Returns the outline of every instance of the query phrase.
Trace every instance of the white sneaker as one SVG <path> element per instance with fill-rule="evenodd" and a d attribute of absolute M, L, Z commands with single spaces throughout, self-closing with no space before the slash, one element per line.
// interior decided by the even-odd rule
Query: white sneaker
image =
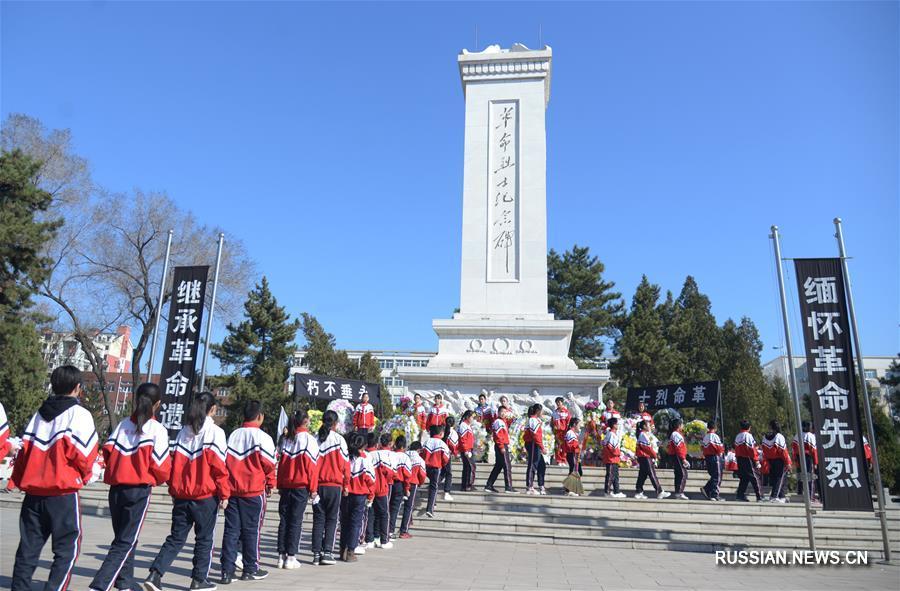
<path fill-rule="evenodd" d="M 685 494 L 679 494 L 675 496 L 676 499 L 683 500 L 689 500 L 689 496 L 688 498 Z"/>
<path fill-rule="evenodd" d="M 626 494 L 621 492 L 616 492 L 618 493 L 612 493 L 611 496 L 615 498 L 625 498 L 626 496 Z"/>
<path fill-rule="evenodd" d="M 443 500 L 446 501 L 452 501 L 454 500 L 453 496 L 449 493 L 445 492 L 443 496 Z"/>
<path fill-rule="evenodd" d="M 394 547 L 393 543 L 389 541 L 389 542 L 381 544 L 381 549 L 391 549 Z"/>
<path fill-rule="evenodd" d="M 286 555 L 282 554 L 279 554 L 277 562 L 276 568 L 281 569 L 283 569 L 285 564 L 286 559 Z"/>
<path fill-rule="evenodd" d="M 781 504 L 785 504 L 787 502 L 786 499 L 782 498 L 776 498 L 771 501 L 773 502 Z"/>
<path fill-rule="evenodd" d="M 373 543 L 375 548 L 381 548 L 382 544 L 380 540 L 381 539 L 376 539 Z"/>
<path fill-rule="evenodd" d="M 366 545 L 359 545 L 354 551 L 355 556 L 356 555 L 364 555 L 366 552 Z"/>
<path fill-rule="evenodd" d="M 528 488 L 526 492 L 527 495 L 536 495 L 537 493 L 537 491 L 532 487 L 533 488 Z"/>
<path fill-rule="evenodd" d="M 283 569 L 296 569 L 300 568 L 301 564 L 295 557 L 289 555 L 284 562 Z"/>
<path fill-rule="evenodd" d="M 376 547 L 376 542 L 373 541 L 373 542 L 366 543 L 365 546 L 366 549 L 371 549 Z"/>
<path fill-rule="evenodd" d="M 576 493 L 572 491 L 569 491 L 567 494 L 567 496 L 572 496 L 577 497 L 580 496 Z"/>
<path fill-rule="evenodd" d="M 667 498 L 671 496 L 671 493 L 670 493 L 666 491 L 660 491 L 657 495 L 657 499 L 663 499 Z"/>
<path fill-rule="evenodd" d="M 539 492 L 540 495 L 546 495 L 548 494 L 545 488 L 546 487 L 541 486 Z"/>
<path fill-rule="evenodd" d="M 638 499 L 645 499 L 649 498 L 644 494 L 645 493 L 639 492 L 635 494 L 633 498 Z"/>
<path fill-rule="evenodd" d="M 235 569 L 238 570 L 243 570 L 244 564 L 243 566 L 243 561 L 242 557 L 240 553 L 238 553 L 235 560 Z"/>

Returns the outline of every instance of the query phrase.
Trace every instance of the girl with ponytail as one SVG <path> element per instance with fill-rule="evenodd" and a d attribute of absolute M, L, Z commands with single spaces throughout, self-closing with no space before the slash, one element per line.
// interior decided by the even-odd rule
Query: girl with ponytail
<path fill-rule="evenodd" d="M 301 409 L 296 411 L 288 421 L 287 434 L 281 441 L 277 477 L 277 484 L 279 491 L 279 523 L 277 540 L 279 557 L 278 568 L 293 569 L 299 568 L 300 564 L 295 557 L 299 547 L 303 517 L 308 502 L 318 503 L 319 468 L 318 463 L 320 455 L 318 440 L 309 433 L 309 419 L 307 411 Z"/>
<path fill-rule="evenodd" d="M 115 585 L 117 589 L 137 589 L 138 585 L 134 578 L 133 559 L 138 537 L 151 496 L 151 487 L 162 484 L 169 478 L 171 467 L 167 429 L 154 418 L 160 407 L 160 388 L 154 383 L 144 383 L 139 386 L 133 396 L 132 415 L 119 423 L 102 448 L 105 464 L 104 481 L 111 486 L 108 495 L 114 535 L 109 551 L 90 585 L 91 589 L 107 591 Z"/>
<path fill-rule="evenodd" d="M 344 478 L 349 466 L 349 453 L 346 440 L 336 430 L 339 416 L 333 411 L 326 409 L 318 435 L 319 458 L 318 465 L 318 494 L 312 497 L 313 511 L 312 546 L 314 564 L 331 565 L 336 563 L 333 553 L 336 529 L 343 490 Z"/>

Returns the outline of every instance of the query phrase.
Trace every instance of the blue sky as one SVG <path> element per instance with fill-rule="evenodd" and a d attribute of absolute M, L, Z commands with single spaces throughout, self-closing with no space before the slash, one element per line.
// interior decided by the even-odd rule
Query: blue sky
<path fill-rule="evenodd" d="M 479 44 L 520 42 L 536 47 L 539 33 L 554 50 L 552 93 L 548 114 L 548 246 L 589 245 L 629 301 L 642 273 L 676 294 L 687 274 L 695 275 L 719 321 L 749 315 L 760 327 L 769 360 L 782 339 L 768 226 L 781 225 L 785 256 L 834 256 L 832 217 L 843 217 L 865 353 L 889 355 L 898 351 L 898 165 L 900 161 L 897 2 L 712 3 L 330 4 L 214 2 L 188 3 L 2 3 L 2 115 L 23 111 L 51 127 L 72 128 L 78 151 L 90 160 L 96 181 L 113 190 L 165 190 L 184 207 L 242 239 L 290 313 L 312 312 L 346 348 L 435 349 L 431 318 L 448 317 L 458 304 L 464 105 L 455 59 L 460 48 L 473 48 L 476 24 Z"/>

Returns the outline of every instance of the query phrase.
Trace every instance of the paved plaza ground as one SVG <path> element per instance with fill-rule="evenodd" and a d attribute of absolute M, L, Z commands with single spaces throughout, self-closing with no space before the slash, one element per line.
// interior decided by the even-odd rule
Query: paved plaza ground
<path fill-rule="evenodd" d="M 443 590 L 560 589 L 811 589 L 820 590 L 881 589 L 900 590 L 900 567 L 875 564 L 867 567 L 825 567 L 809 568 L 787 567 L 716 567 L 713 555 L 671 551 L 633 551 L 598 548 L 417 538 L 398 542 L 393 550 L 372 550 L 356 563 L 314 568 L 310 563 L 293 572 L 271 568 L 275 557 L 274 531 L 263 531 L 264 567 L 272 574 L 260 582 L 236 582 L 227 589 L 263 591 L 287 589 L 326 590 L 439 589 Z M 84 516 L 84 546 L 69 589 L 84 591 L 107 549 L 112 532 L 107 518 Z M 4 507 L 0 512 L 0 588 L 8 588 L 18 537 L 17 528 L 18 510 Z M 168 523 L 150 520 L 144 527 L 137 556 L 137 574 L 142 578 L 168 532 Z M 190 554 L 186 548 L 163 581 L 166 589 L 181 591 L 189 586 Z M 48 543 L 35 581 L 46 575 L 50 554 Z M 218 575 L 218 563 L 214 563 L 213 574 Z M 221 536 L 221 523 L 216 534 Z"/>

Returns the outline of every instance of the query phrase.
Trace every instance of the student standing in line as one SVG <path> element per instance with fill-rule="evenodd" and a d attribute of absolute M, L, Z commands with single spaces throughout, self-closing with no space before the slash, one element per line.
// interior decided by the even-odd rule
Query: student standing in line
<path fill-rule="evenodd" d="M 395 476 L 389 497 L 390 502 L 388 527 L 389 531 L 389 539 L 393 540 L 396 536 L 397 518 L 400 513 L 401 506 L 409 494 L 412 475 L 412 464 L 409 456 L 406 452 L 406 436 L 398 435 L 393 444 L 393 461 L 395 468 Z"/>
<path fill-rule="evenodd" d="M 504 473 L 505 492 L 510 493 L 514 493 L 515 491 L 512 486 L 512 480 L 511 463 L 509 449 L 509 437 L 508 428 L 505 415 L 510 412 L 501 407 L 500 415 L 494 421 L 492 425 L 492 433 L 495 455 L 495 464 L 489 476 L 484 489 L 485 492 L 500 492 L 493 486 L 501 471 Z"/>
<path fill-rule="evenodd" d="M 523 439 L 525 444 L 527 457 L 526 478 L 527 494 L 534 495 L 534 494 L 547 495 L 544 483 L 546 465 L 543 455 L 545 451 L 543 445 L 543 426 L 541 418 L 544 406 L 536 402 L 528 408 L 528 418 L 525 424 Z M 537 476 L 539 491 L 534 487 L 535 473 Z"/>
<path fill-rule="evenodd" d="M 716 421 L 711 421 L 708 426 L 708 430 L 703 439 L 701 445 L 702 452 L 708 473 L 710 477 L 706 484 L 700 488 L 700 491 L 706 499 L 718 501 L 720 486 L 722 478 L 724 446 L 717 432 L 717 425 Z"/>
<path fill-rule="evenodd" d="M 805 462 L 808 482 L 809 497 L 811 501 L 816 501 L 816 497 L 815 474 L 818 461 L 817 455 L 816 438 L 810 421 L 802 421 L 802 434 L 803 446 L 802 459 L 800 449 L 799 436 L 795 436 L 792 446 L 793 456 L 797 460 L 798 470 L 798 494 L 803 494 L 803 483 L 801 479 L 800 462 Z"/>
<path fill-rule="evenodd" d="M 636 492 L 633 498 L 640 499 L 646 499 L 647 497 L 643 491 L 644 484 L 648 478 L 656 493 L 658 499 L 663 499 L 669 497 L 670 493 L 662 489 L 655 471 L 655 462 L 658 456 L 656 450 L 651 441 L 650 434 L 651 425 L 646 420 L 640 420 L 637 425 L 637 430 L 638 434 L 636 446 L 636 456 L 638 460 L 639 471 L 636 483 Z"/>
<path fill-rule="evenodd" d="M 452 468 L 453 458 L 458 456 L 459 436 L 455 427 L 455 417 L 448 416 L 445 424 L 444 441 L 447 445 L 449 452 L 449 458 L 447 462 L 441 470 L 440 476 L 440 480 L 443 484 L 443 499 L 448 502 L 454 500 L 451 494 L 452 482 Z"/>
<path fill-rule="evenodd" d="M 622 498 L 627 496 L 619 490 L 619 463 L 621 459 L 621 440 L 618 431 L 618 417 L 612 416 L 606 421 L 607 429 L 603 442 L 602 453 L 602 461 L 606 467 L 606 471 L 604 489 L 605 495 L 617 498 Z"/>
<path fill-rule="evenodd" d="M 683 421 L 680 419 L 675 419 L 672 423 L 672 429 L 667 448 L 667 453 L 672 456 L 674 475 L 674 485 L 675 491 L 673 499 L 688 500 L 684 492 L 688 475 L 687 468 L 689 464 L 687 460 L 687 451 L 686 442 L 683 435 Z"/>
<path fill-rule="evenodd" d="M 770 432 L 763 437 L 762 447 L 765 460 L 769 465 L 769 474 L 771 486 L 771 490 L 769 499 L 771 502 L 786 503 L 785 491 L 786 487 L 786 477 L 791 468 L 791 462 L 785 438 L 781 432 L 780 422 L 773 419 L 770 423 Z"/>
<path fill-rule="evenodd" d="M 375 470 L 369 457 L 363 453 L 362 448 L 365 444 L 365 438 L 361 433 L 356 432 L 349 434 L 348 450 L 349 466 L 345 473 L 341 506 L 341 530 L 340 543 L 341 559 L 347 562 L 355 562 L 357 559 L 355 551 L 359 541 L 363 517 L 366 510 L 373 502 L 376 477 Z"/>
<path fill-rule="evenodd" d="M 227 508 L 231 491 L 229 475 L 226 466 L 226 440 L 224 431 L 212 421 L 217 407 L 214 396 L 208 391 L 194 396 L 184 418 L 184 425 L 178 434 L 174 446 L 169 492 L 173 499 L 171 532 L 150 567 L 150 574 L 143 584 L 145 591 L 162 591 L 161 579 L 185 544 L 189 532 L 193 528 L 195 536 L 190 590 L 213 591 L 217 586 L 208 580 L 212 558 L 217 510 Z"/>
<path fill-rule="evenodd" d="M 319 457 L 318 464 L 319 473 L 318 492 L 317 498 L 313 499 L 313 515 L 312 540 L 313 564 L 323 566 L 336 564 L 333 554 L 334 545 L 345 477 L 349 469 L 348 447 L 345 438 L 336 431 L 338 419 L 337 414 L 331 410 L 327 410 L 323 413 L 322 424 L 318 432 Z M 360 447 L 365 445 L 365 436 L 359 434 Z"/>
<path fill-rule="evenodd" d="M 389 433 L 383 433 L 380 437 L 378 448 L 373 452 L 367 454 L 367 458 L 370 462 L 375 473 L 375 484 L 373 488 L 373 497 L 371 517 L 371 531 L 366 533 L 366 549 L 375 548 L 390 549 L 393 545 L 389 539 L 389 518 L 390 492 L 396 476 L 396 467 L 394 463 L 394 453 L 391 447 L 391 437 Z"/>
<path fill-rule="evenodd" d="M 110 486 L 108 495 L 114 538 L 100 568 L 96 573 L 89 587 L 96 591 L 109 591 L 114 584 L 118 590 L 138 589 L 138 585 L 134 578 L 134 553 L 151 498 L 152 487 L 165 483 L 170 476 L 171 466 L 168 430 L 153 417 L 160 407 L 160 389 L 155 383 L 144 383 L 138 387 L 133 397 L 133 414 L 119 423 L 101 449 L 105 461 L 104 482 Z"/>
<path fill-rule="evenodd" d="M 231 495 L 225 511 L 225 522 L 221 554 L 222 584 L 230 584 L 234 579 L 237 555 L 242 557 L 242 580 L 260 580 L 268 577 L 268 572 L 260 568 L 260 535 L 265 515 L 267 500 L 276 484 L 275 446 L 271 437 L 260 428 L 265 418 L 259 400 L 248 400 L 244 408 L 244 420 L 240 428 L 234 430 L 228 438 L 226 463 L 230 476 Z"/>
<path fill-rule="evenodd" d="M 749 420 L 740 420 L 740 430 L 734 440 L 734 452 L 737 460 L 739 481 L 737 491 L 736 500 L 747 502 L 746 492 L 748 484 L 752 487 L 756 495 L 757 502 L 762 501 L 760 482 L 760 464 L 755 439 L 750 432 L 751 424 Z"/>
<path fill-rule="evenodd" d="M 355 408 L 353 415 L 353 426 L 356 431 L 366 435 L 374 428 L 375 416 L 374 408 L 369 402 L 369 397 L 368 393 L 364 393 L 360 401 Z"/>
<path fill-rule="evenodd" d="M 422 447 L 421 442 L 415 441 L 410 444 L 407 453 L 411 466 L 411 473 L 409 481 L 409 487 L 403 502 L 399 539 L 407 539 L 412 537 L 409 530 L 413 520 L 412 512 L 415 505 L 417 492 L 420 486 L 425 482 L 426 476 L 426 465 L 420 454 Z"/>
<path fill-rule="evenodd" d="M 426 507 L 426 516 L 433 519 L 437 492 L 441 471 L 449 461 L 450 453 L 448 447 L 442 438 L 444 427 L 436 424 L 429 427 L 430 437 L 423 446 L 422 453 L 426 468 L 426 473 L 429 481 L 428 494 L 428 501 Z"/>
<path fill-rule="evenodd" d="M 288 436 L 281 440 L 277 477 L 277 485 L 279 490 L 278 567 L 286 569 L 297 569 L 301 565 L 296 558 L 299 548 L 302 530 L 303 516 L 308 502 L 318 502 L 319 468 L 319 446 L 317 440 L 309 432 L 309 419 L 307 411 L 300 409 L 295 412 L 288 423 Z"/>
<path fill-rule="evenodd" d="M 556 407 L 551 414 L 551 425 L 555 440 L 554 458 L 557 465 L 560 465 L 566 461 L 567 453 L 566 435 L 569 428 L 569 423 L 571 418 L 571 414 L 565 404 L 563 397 L 557 397 L 555 400 Z"/>
<path fill-rule="evenodd" d="M 458 448 L 461 460 L 463 464 L 460 488 L 461 491 L 472 491 L 474 487 L 474 483 L 476 470 L 476 463 L 473 457 L 474 441 L 474 433 L 471 426 L 475 415 L 472 410 L 468 410 L 463 413 L 458 430 Z"/>
<path fill-rule="evenodd" d="M 82 373 L 74 366 L 66 365 L 54 369 L 50 379 L 53 395 L 46 399 L 28 423 L 22 438 L 22 445 L 16 457 L 10 483 L 25 493 L 20 509 L 19 526 L 20 539 L 13 568 L 11 586 L 12 591 L 30 591 L 32 578 L 47 538 L 52 536 L 54 555 L 44 590 L 64 591 L 67 587 L 81 546 L 81 513 L 78 492 L 90 477 L 98 451 L 98 441 L 91 413 L 79 404 L 82 388 Z"/>

